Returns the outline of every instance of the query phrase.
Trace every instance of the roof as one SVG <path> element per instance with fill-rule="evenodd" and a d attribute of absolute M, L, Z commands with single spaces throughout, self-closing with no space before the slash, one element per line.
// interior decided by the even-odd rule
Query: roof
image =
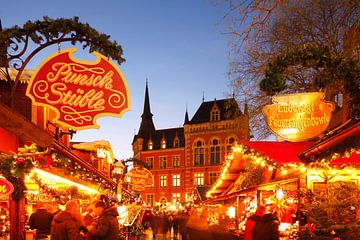
<path fill-rule="evenodd" d="M 293 163 L 300 163 L 301 161 L 297 154 L 303 150 L 303 149 L 311 145 L 313 142 L 284 142 L 262 141 L 249 141 L 240 143 L 248 148 L 246 152 L 250 154 L 255 153 L 263 154 L 272 161 L 278 165 Z M 247 157 L 243 158 L 243 155 L 235 154 L 234 158 L 230 162 L 224 173 L 220 173 L 223 175 L 221 183 L 212 190 L 214 196 L 220 195 L 235 183 L 238 178 L 244 169 L 244 161 Z"/>
<path fill-rule="evenodd" d="M 340 126 L 332 130 L 321 139 L 302 151 L 300 154 L 300 156 L 302 159 L 310 161 L 311 157 L 313 159 L 318 156 L 327 155 L 333 153 L 345 152 L 347 150 L 351 148 L 357 148 L 360 144 L 360 120 L 351 119 Z"/>
<path fill-rule="evenodd" d="M 147 149 L 147 145 L 149 140 L 152 140 L 153 144 L 153 148 L 154 150 L 159 149 L 161 149 L 161 142 L 163 138 L 166 140 L 166 149 L 170 148 L 174 148 L 174 141 L 176 137 L 179 139 L 179 147 L 185 147 L 184 128 L 182 127 L 178 128 L 174 128 L 164 129 L 155 130 L 152 134 L 151 132 L 150 136 L 142 137 L 144 140 L 143 145 L 143 149 Z M 133 143 L 134 142 L 135 142 L 137 138 L 142 136 L 136 135 L 135 135 Z"/>
<path fill-rule="evenodd" d="M 216 104 L 220 111 L 220 120 L 224 120 L 233 119 L 236 117 L 240 116 L 242 113 L 235 99 L 233 98 L 229 98 L 231 99 L 224 99 L 204 102 L 202 103 L 193 117 L 189 122 L 189 124 L 197 124 L 201 123 L 210 122 L 211 111 L 214 105 Z"/>
<path fill-rule="evenodd" d="M 241 142 L 243 144 L 259 153 L 262 153 L 279 164 L 296 163 L 301 163 L 301 159 L 299 158 L 298 154 L 306 148 L 312 145 L 314 142 L 284 142 L 264 141 L 253 141 L 249 142 Z"/>

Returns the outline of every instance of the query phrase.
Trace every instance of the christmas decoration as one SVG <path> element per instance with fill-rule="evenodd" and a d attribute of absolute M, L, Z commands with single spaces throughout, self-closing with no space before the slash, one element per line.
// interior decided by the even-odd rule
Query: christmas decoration
<path fill-rule="evenodd" d="M 334 239 L 336 236 L 343 240 L 349 239 L 359 239 L 360 227 L 360 223 L 356 216 L 356 211 L 359 211 L 360 205 L 360 188 L 356 183 L 347 181 L 349 182 L 325 182 L 322 191 L 301 190 L 302 200 L 300 208 L 307 217 L 308 222 L 312 224 L 312 230 L 310 234 L 308 226 L 303 227 L 300 239 Z"/>
<path fill-rule="evenodd" d="M 345 58 L 330 52 L 329 48 L 323 46 L 309 45 L 289 52 L 284 55 L 279 55 L 270 63 L 263 79 L 260 84 L 260 88 L 268 94 L 273 95 L 281 91 L 286 89 L 286 79 L 282 76 L 288 67 L 299 65 L 311 69 L 311 68 L 319 71 L 314 77 L 313 85 L 318 89 L 321 89 L 337 81 L 343 81 L 344 88 L 351 98 L 351 103 L 349 103 L 351 116 L 355 117 L 360 115 L 360 96 L 358 93 L 360 85 L 360 69 L 358 65 L 358 60 Z"/>

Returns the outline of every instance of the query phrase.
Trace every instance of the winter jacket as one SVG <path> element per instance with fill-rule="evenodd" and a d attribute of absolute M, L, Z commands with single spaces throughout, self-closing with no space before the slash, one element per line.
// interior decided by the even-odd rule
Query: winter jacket
<path fill-rule="evenodd" d="M 252 232 L 253 240 L 279 240 L 279 232 L 278 228 L 279 226 L 279 222 L 278 218 L 274 216 L 275 215 L 268 213 L 270 214 L 266 214 L 261 217 L 261 221 L 257 221 Z"/>
<path fill-rule="evenodd" d="M 51 240 L 82 240 L 86 239 L 80 234 L 80 226 L 77 220 L 69 213 L 65 211 L 63 211 L 55 215 L 53 220 L 51 224 Z"/>
<path fill-rule="evenodd" d="M 259 215 L 255 214 L 252 214 L 247 220 L 245 228 L 244 236 L 244 240 L 253 240 L 253 236 L 252 234 L 255 224 L 259 221 L 261 221 L 261 217 Z"/>
<path fill-rule="evenodd" d="M 37 240 L 39 238 L 46 238 L 50 233 L 51 222 L 52 222 L 54 215 L 49 212 L 46 209 L 40 208 L 30 216 L 29 221 L 30 230 L 31 229 L 37 229 L 36 236 Z"/>
<path fill-rule="evenodd" d="M 89 232 L 91 236 L 95 236 L 97 239 L 102 240 L 115 240 L 119 239 L 120 231 L 119 224 L 117 219 L 118 213 L 116 207 L 111 207 L 104 210 L 102 215 L 99 218 L 95 228 L 90 229 Z"/>

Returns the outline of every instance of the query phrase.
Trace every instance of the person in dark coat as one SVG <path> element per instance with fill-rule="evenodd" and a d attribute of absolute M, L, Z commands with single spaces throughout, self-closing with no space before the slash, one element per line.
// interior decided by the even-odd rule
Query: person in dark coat
<path fill-rule="evenodd" d="M 246 222 L 244 236 L 244 240 L 253 240 L 253 230 L 257 222 L 261 221 L 261 217 L 265 214 L 266 210 L 266 207 L 262 205 L 259 205 L 257 208 L 255 213 L 249 217 L 248 218 Z"/>
<path fill-rule="evenodd" d="M 54 216 L 44 208 L 43 204 L 39 202 L 36 207 L 38 207 L 36 212 L 32 213 L 29 219 L 29 223 L 30 229 L 36 229 L 36 239 L 47 238 L 48 235 L 50 235 L 50 231 L 51 223 L 53 219 Z"/>
<path fill-rule="evenodd" d="M 118 213 L 116 207 L 112 207 L 106 208 L 106 204 L 102 201 L 97 201 L 94 205 L 94 215 L 99 216 L 98 220 L 94 224 L 87 226 L 90 236 L 95 237 L 100 240 L 116 240 L 120 238 L 120 231 L 119 224 L 117 219 Z"/>
<path fill-rule="evenodd" d="M 279 240 L 279 229 L 278 231 L 279 225 L 279 220 L 276 216 L 276 214 L 268 213 L 262 216 L 260 221 L 255 224 L 252 234 L 253 238 L 253 240 Z"/>
<path fill-rule="evenodd" d="M 79 206 L 75 200 L 69 200 L 65 205 L 65 210 L 60 212 L 56 215 L 55 215 L 51 224 L 51 240 L 85 240 L 84 236 L 80 232 L 80 222 L 79 224 L 80 215 Z"/>
<path fill-rule="evenodd" d="M 153 234 L 155 235 L 155 239 L 158 240 L 165 240 L 167 234 L 170 229 L 170 223 L 168 218 L 165 214 L 161 214 L 159 215 L 154 215 L 151 222 L 152 222 L 152 224 Z"/>

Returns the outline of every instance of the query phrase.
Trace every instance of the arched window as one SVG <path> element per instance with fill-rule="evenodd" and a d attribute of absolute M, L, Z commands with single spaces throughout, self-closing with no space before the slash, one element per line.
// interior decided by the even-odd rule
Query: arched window
<path fill-rule="evenodd" d="M 220 164 L 220 143 L 218 139 L 214 139 L 210 141 L 210 164 L 213 165 Z"/>
<path fill-rule="evenodd" d="M 235 137 L 229 137 L 226 141 L 226 154 L 230 154 L 232 151 L 232 147 L 235 145 L 236 141 Z"/>
<path fill-rule="evenodd" d="M 167 204 L 167 200 L 166 197 L 161 197 L 159 200 L 160 206 L 161 208 L 165 208 Z"/>
<path fill-rule="evenodd" d="M 161 148 L 164 149 L 166 148 L 166 140 L 163 138 L 161 141 Z"/>
<path fill-rule="evenodd" d="M 174 139 L 174 143 L 173 144 L 174 148 L 179 148 L 180 146 L 180 141 L 178 137 L 175 137 Z"/>
<path fill-rule="evenodd" d="M 194 143 L 194 164 L 195 166 L 204 165 L 204 142 L 200 140 L 199 140 Z"/>
<path fill-rule="evenodd" d="M 150 140 L 148 142 L 148 150 L 153 150 L 153 142 L 154 141 Z"/>

